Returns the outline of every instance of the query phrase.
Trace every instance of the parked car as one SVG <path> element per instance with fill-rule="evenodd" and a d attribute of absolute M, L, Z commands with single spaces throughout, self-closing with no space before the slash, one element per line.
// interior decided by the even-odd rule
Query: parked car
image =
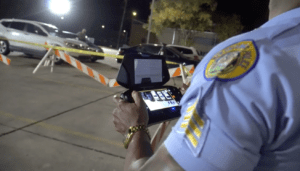
<path fill-rule="evenodd" d="M 163 45 L 157 44 L 142 44 L 135 46 L 131 47 L 119 48 L 119 50 L 117 54 L 118 55 L 123 55 L 132 53 L 136 54 L 137 53 L 141 53 L 148 54 L 157 55 L 160 50 L 161 50 L 162 46 Z M 121 63 L 122 61 L 122 59 L 116 59 L 118 63 Z"/>
<path fill-rule="evenodd" d="M 165 45 L 157 44 L 140 44 L 140 45 L 128 48 L 120 48 L 118 54 L 118 55 L 133 54 L 138 54 L 138 53 L 154 55 L 163 55 L 167 61 L 172 61 L 178 63 L 186 64 L 187 65 L 192 64 L 196 66 L 199 62 L 200 61 L 191 60 L 187 58 L 181 53 L 176 49 L 172 47 L 169 47 L 164 44 Z M 172 65 L 168 64 L 168 67 L 178 67 L 178 65 Z M 117 62 L 122 62 L 122 59 L 118 59 Z"/>
<path fill-rule="evenodd" d="M 191 60 L 189 59 L 176 49 L 172 47 L 165 46 L 164 45 L 160 51 L 159 51 L 158 55 L 160 55 L 164 56 L 167 61 L 169 61 L 179 63 L 186 65 L 194 65 L 196 67 L 200 61 Z M 178 67 L 178 65 L 176 65 L 168 64 L 169 69 L 170 68 L 174 67 Z"/>
<path fill-rule="evenodd" d="M 58 36 L 62 38 L 72 39 L 76 39 L 76 40 L 80 41 L 78 37 L 78 34 L 73 33 L 68 31 L 62 31 Z M 104 53 L 103 49 L 93 43 L 89 41 L 87 36 L 85 37 L 87 37 L 84 42 L 90 47 L 87 48 L 96 50 L 96 52 L 99 52 Z M 102 56 L 91 56 L 90 61 L 93 62 L 94 62 L 99 59 L 104 59 L 104 57 Z"/>
<path fill-rule="evenodd" d="M 91 47 L 87 43 L 77 40 L 72 37 L 70 39 L 68 32 L 62 31 L 55 26 L 50 24 L 33 21 L 16 19 L 2 19 L 0 22 L 0 54 L 6 55 L 13 51 L 23 52 L 27 55 L 43 57 L 47 51 L 44 47 L 30 45 L 9 40 L 13 40 L 22 41 L 33 43 L 53 45 L 58 46 L 77 49 L 81 50 L 94 51 L 92 52 L 103 51 L 99 48 Z M 89 55 L 82 54 L 71 52 L 67 52 L 69 55 L 79 59 L 86 58 L 93 62 L 94 62 L 98 59 L 104 59 L 104 57 L 97 56 L 97 57 Z M 56 58 L 55 64 L 59 64 L 63 62 L 60 58 Z"/>
<path fill-rule="evenodd" d="M 167 47 L 172 47 L 176 49 L 180 52 L 185 56 L 191 60 L 201 61 L 203 57 L 204 56 L 201 56 L 199 51 L 198 51 L 193 47 L 182 46 L 178 45 L 174 45 L 168 44 Z"/>

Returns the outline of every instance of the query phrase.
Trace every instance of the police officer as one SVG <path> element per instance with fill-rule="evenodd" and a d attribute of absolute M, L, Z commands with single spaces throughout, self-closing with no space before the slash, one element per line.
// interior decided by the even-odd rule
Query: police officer
<path fill-rule="evenodd" d="M 77 33 L 78 39 L 85 42 L 86 40 L 86 29 L 81 30 L 83 31 Z"/>
<path fill-rule="evenodd" d="M 191 84 L 180 102 L 182 106 L 181 117 L 162 146 L 153 154 L 150 147 L 149 138 L 145 129 L 140 129 L 133 136 L 129 144 L 125 162 L 125 170 L 203 170 L 207 171 L 222 170 L 230 171 L 241 170 L 296 171 L 300 170 L 300 78 L 300 0 L 270 0 L 269 6 L 270 12 L 269 21 L 256 30 L 232 38 L 220 44 L 211 50 L 196 68 Z M 135 103 L 130 104 L 121 100 L 117 97 L 113 98 L 118 107 L 113 111 L 115 129 L 124 135 L 130 126 L 143 125 L 147 126 L 148 119 L 143 102 L 137 92 L 132 93 Z"/>

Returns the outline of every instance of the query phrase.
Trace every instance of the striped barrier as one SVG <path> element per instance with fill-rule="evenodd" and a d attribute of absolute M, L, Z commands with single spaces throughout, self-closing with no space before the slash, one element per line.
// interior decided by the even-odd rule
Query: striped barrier
<path fill-rule="evenodd" d="M 86 65 L 82 63 L 76 59 L 70 56 L 64 52 L 56 50 L 55 51 L 55 55 L 56 55 L 77 69 L 81 71 L 87 75 L 91 77 L 102 84 L 106 86 L 108 85 L 109 81 L 109 79 L 103 75 L 98 73 L 98 72 L 94 70 Z"/>
<path fill-rule="evenodd" d="M 50 48 L 50 49 L 43 59 L 42 59 L 41 63 L 45 61 L 45 66 L 49 66 L 46 64 L 49 64 L 51 60 L 51 56 L 49 61 L 47 58 L 54 52 L 55 55 L 71 65 L 82 72 L 91 77 L 102 84 L 109 87 L 116 87 L 121 86 L 117 83 L 116 79 L 110 79 L 99 73 L 86 65 L 82 63 L 78 60 L 64 52 L 59 50 Z M 169 69 L 170 77 L 173 77 L 182 76 L 180 67 L 176 68 Z M 193 65 L 188 65 L 190 66 L 186 66 L 186 68 L 185 72 L 190 72 L 192 71 L 194 67 Z M 37 71 L 38 67 L 32 72 L 34 73 Z M 52 63 L 52 66 L 51 73 L 53 69 L 53 61 Z"/>
<path fill-rule="evenodd" d="M 108 86 L 111 87 L 116 87 L 121 86 L 117 83 L 116 79 L 110 79 L 109 82 Z"/>
<path fill-rule="evenodd" d="M 189 65 L 187 66 L 183 66 L 183 68 L 188 76 L 192 76 L 194 72 L 195 68 L 194 65 Z"/>
<path fill-rule="evenodd" d="M 5 56 L 0 54 L 0 62 L 1 60 L 4 64 L 9 65 L 10 65 L 11 61 L 11 59 L 10 59 Z"/>
<path fill-rule="evenodd" d="M 169 73 L 171 78 L 174 77 L 181 76 L 182 74 L 181 75 L 181 71 L 180 67 L 176 67 L 178 68 L 173 68 L 169 69 Z M 184 68 L 186 74 L 189 75 L 193 74 L 194 72 L 194 65 L 190 65 L 182 67 Z"/>
<path fill-rule="evenodd" d="M 169 73 L 171 78 L 173 77 L 182 76 L 180 67 L 176 68 L 169 69 Z M 194 70 L 194 65 L 189 65 L 184 67 L 183 67 L 185 72 L 188 76 L 192 76 L 190 75 L 193 74 Z M 116 87 L 121 86 L 117 83 L 116 79 L 110 79 L 108 85 L 110 87 Z"/>
<path fill-rule="evenodd" d="M 116 87 L 121 86 L 117 83 L 116 79 L 110 79 L 101 74 L 82 63 L 76 59 L 72 57 L 63 51 L 57 49 L 53 49 L 52 46 L 47 45 L 47 41 L 46 43 L 45 41 L 45 45 L 48 51 L 46 55 L 43 58 L 40 63 L 44 62 L 47 67 L 50 62 L 50 60 L 52 60 L 51 73 L 53 70 L 53 64 L 54 56 L 53 57 L 52 59 L 48 60 L 47 59 L 50 55 L 55 55 L 68 63 L 77 69 L 81 71 L 87 75 L 91 77 L 102 84 L 109 87 Z M 186 75 L 190 76 L 194 71 L 194 65 L 189 65 L 182 68 L 183 72 L 181 72 L 181 68 L 180 67 L 174 68 L 168 70 L 171 78 L 173 77 L 182 76 L 184 72 Z M 36 72 L 40 65 L 41 64 L 39 64 L 33 72 L 34 73 Z M 50 49 L 47 48 L 50 47 Z"/>

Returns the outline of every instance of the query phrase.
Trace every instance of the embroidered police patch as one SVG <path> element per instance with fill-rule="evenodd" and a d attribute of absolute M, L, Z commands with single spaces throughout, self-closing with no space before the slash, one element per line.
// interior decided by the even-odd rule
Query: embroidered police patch
<path fill-rule="evenodd" d="M 220 80 L 234 80 L 240 78 L 250 71 L 253 67 L 254 68 L 257 61 L 259 55 L 256 49 L 256 47 L 253 41 L 244 41 L 232 45 L 222 50 L 215 55 L 208 63 L 205 69 L 205 77 L 208 79 L 217 77 L 216 78 Z"/>

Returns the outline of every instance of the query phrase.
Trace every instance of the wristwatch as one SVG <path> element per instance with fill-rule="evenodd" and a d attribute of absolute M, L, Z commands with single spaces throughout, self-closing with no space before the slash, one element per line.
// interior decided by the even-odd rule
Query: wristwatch
<path fill-rule="evenodd" d="M 128 131 L 128 133 L 125 140 L 124 141 L 124 148 L 127 149 L 129 144 L 132 139 L 133 136 L 135 132 L 140 131 L 140 130 L 145 131 L 149 138 L 150 139 L 151 139 L 148 129 L 144 126 L 146 125 L 139 125 L 137 126 L 131 126 Z"/>

